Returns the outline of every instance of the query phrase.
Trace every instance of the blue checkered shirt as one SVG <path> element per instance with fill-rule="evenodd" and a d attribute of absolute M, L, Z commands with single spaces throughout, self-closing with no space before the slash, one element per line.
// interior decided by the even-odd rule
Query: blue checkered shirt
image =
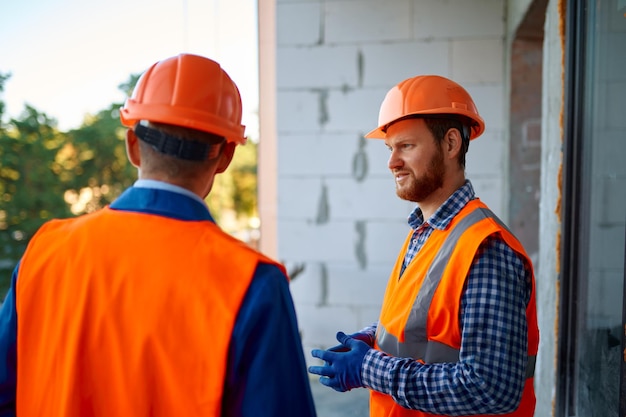
<path fill-rule="evenodd" d="M 519 404 L 525 381 L 525 370 L 527 359 L 527 335 L 526 308 L 531 296 L 532 280 L 530 266 L 497 235 L 492 235 L 484 240 L 477 251 L 466 281 L 459 314 L 462 338 L 459 362 L 423 364 L 411 358 L 393 357 L 372 348 L 365 356 L 362 367 L 362 380 L 365 386 L 391 396 L 401 406 L 430 413 L 456 416 L 478 414 L 500 414 L 514 411 Z M 465 205 L 476 196 L 471 183 L 467 181 L 425 222 L 419 207 L 410 214 L 409 221 L 413 235 L 404 260 L 404 265 L 408 265 L 434 229 L 444 229 Z M 376 326 L 363 330 L 371 334 Z"/>

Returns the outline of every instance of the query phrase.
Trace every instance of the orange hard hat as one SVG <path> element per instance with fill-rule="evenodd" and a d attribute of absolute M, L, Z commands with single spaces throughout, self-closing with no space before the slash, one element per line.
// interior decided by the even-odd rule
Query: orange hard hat
<path fill-rule="evenodd" d="M 130 98 L 126 101 L 120 112 L 120 119 L 124 126 L 133 127 L 141 120 L 185 127 L 207 132 L 226 137 L 227 141 L 243 144 L 246 140 L 244 133 L 245 127 L 241 124 L 242 116 L 242 106 L 240 94 L 237 86 L 217 62 L 201 56 L 189 54 L 180 54 L 153 64 L 139 79 Z"/>
<path fill-rule="evenodd" d="M 459 115 L 467 117 L 473 122 L 471 128 L 470 139 L 474 139 L 483 133 L 485 126 L 484 121 L 480 116 L 470 95 L 464 88 L 455 82 L 444 77 L 433 75 L 421 75 L 404 80 L 388 91 L 380 107 L 378 122 L 378 127 L 364 136 L 368 138 L 386 139 L 386 128 L 394 122 L 413 116 L 428 115 Z"/>

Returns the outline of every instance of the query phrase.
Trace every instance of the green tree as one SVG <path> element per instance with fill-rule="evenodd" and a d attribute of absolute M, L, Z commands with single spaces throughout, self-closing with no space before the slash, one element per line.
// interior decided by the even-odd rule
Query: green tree
<path fill-rule="evenodd" d="M 67 169 L 65 171 L 67 188 L 65 192 L 66 201 L 70 204 L 73 214 L 81 214 L 99 209 L 109 204 L 120 195 L 122 191 L 131 185 L 136 178 L 136 169 L 127 161 L 125 143 L 125 130 L 119 122 L 119 109 L 122 104 L 112 104 L 109 108 L 101 111 L 97 115 L 87 117 L 82 126 L 66 133 L 66 142 L 63 150 L 59 154 L 59 159 L 63 160 Z"/>
<path fill-rule="evenodd" d="M 71 213 L 63 198 L 65 186 L 54 173 L 64 174 L 64 167 L 59 165 L 55 157 L 63 146 L 65 137 L 55 129 L 56 121 L 27 105 L 19 120 L 13 119 L 0 130 L 0 244 L 5 284 L 10 271 L 6 271 L 7 264 L 14 264 L 22 254 L 30 238 L 44 222 L 56 217 L 69 217 Z"/>
<path fill-rule="evenodd" d="M 207 198 L 207 202 L 213 215 L 224 230 L 245 240 L 251 240 L 245 234 L 256 228 L 251 224 L 258 217 L 257 206 L 257 144 L 249 140 L 245 145 L 237 146 L 234 157 L 228 169 L 223 173 L 216 176 L 213 189 Z"/>

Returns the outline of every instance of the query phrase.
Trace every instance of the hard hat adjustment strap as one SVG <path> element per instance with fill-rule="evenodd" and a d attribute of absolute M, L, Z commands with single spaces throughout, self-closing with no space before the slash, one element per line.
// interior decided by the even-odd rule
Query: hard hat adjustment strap
<path fill-rule="evenodd" d="M 465 124 L 463 122 L 462 127 L 462 132 L 461 130 L 462 139 L 465 143 L 466 140 L 468 144 L 469 143 L 471 136 L 471 128 Z"/>
<path fill-rule="evenodd" d="M 207 157 L 214 158 L 221 147 L 197 141 L 184 139 L 171 135 L 160 130 L 148 127 L 138 123 L 134 129 L 135 133 L 139 139 L 150 145 L 155 150 L 163 154 L 186 160 L 199 161 L 207 160 Z M 209 155 L 210 150 L 212 155 Z"/>

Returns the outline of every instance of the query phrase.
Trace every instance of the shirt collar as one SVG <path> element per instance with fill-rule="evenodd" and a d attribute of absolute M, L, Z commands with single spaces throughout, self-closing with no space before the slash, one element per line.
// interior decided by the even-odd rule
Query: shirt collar
<path fill-rule="evenodd" d="M 208 220 L 214 222 L 209 210 L 207 204 L 192 193 L 186 192 L 182 188 L 163 183 L 157 181 L 141 182 L 125 190 L 116 200 L 111 203 L 110 208 L 116 210 L 154 214 L 181 220 L 196 221 Z"/>
<path fill-rule="evenodd" d="M 465 183 L 452 194 L 435 212 L 426 222 L 434 228 L 444 230 L 450 222 L 467 203 L 475 198 L 475 193 L 472 185 L 469 180 L 465 180 Z M 408 218 L 408 223 L 412 229 L 417 230 L 424 222 L 423 214 L 418 205 L 410 214 Z"/>
<path fill-rule="evenodd" d="M 160 189 L 168 191 L 174 192 L 185 195 L 197 201 L 206 206 L 206 202 L 197 195 L 189 190 L 179 186 L 165 182 L 156 180 L 148 179 L 139 179 L 132 185 L 135 187 L 143 188 Z"/>

